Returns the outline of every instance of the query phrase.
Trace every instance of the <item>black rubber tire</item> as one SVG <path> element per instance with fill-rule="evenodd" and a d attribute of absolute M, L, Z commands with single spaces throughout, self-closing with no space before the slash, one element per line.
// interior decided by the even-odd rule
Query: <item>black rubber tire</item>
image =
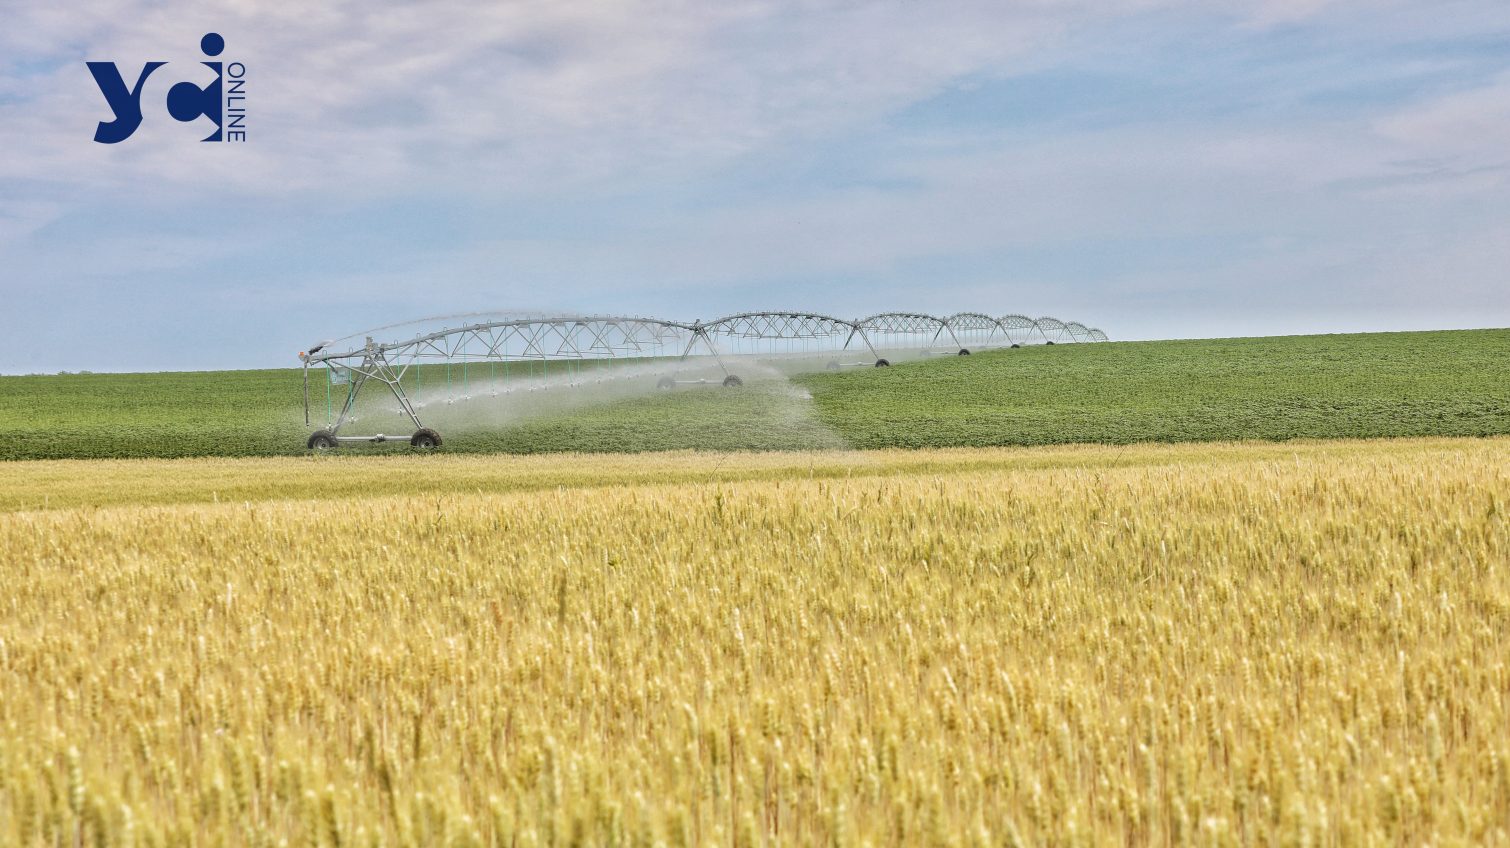
<path fill-rule="evenodd" d="M 320 452 L 327 452 L 335 449 L 339 444 L 332 433 L 327 430 L 319 430 L 310 435 L 307 441 L 307 449 Z"/>
<path fill-rule="evenodd" d="M 825 367 L 827 371 L 837 371 L 841 369 L 841 364 L 837 361 L 829 361 Z"/>
<path fill-rule="evenodd" d="M 722 382 L 722 386 L 731 388 L 743 386 L 743 380 L 736 375 L 727 375 Z"/>
<path fill-rule="evenodd" d="M 879 358 L 875 363 L 875 367 L 879 368 L 882 367 L 889 367 L 890 365 L 888 360 L 884 358 Z"/>
<path fill-rule="evenodd" d="M 1015 343 L 1010 346 L 1012 350 L 1013 349 L 1018 349 L 1021 347 L 1020 344 Z"/>
<path fill-rule="evenodd" d="M 971 350 L 962 348 L 958 352 L 958 356 L 967 356 L 971 355 Z"/>
<path fill-rule="evenodd" d="M 662 390 L 668 390 L 674 388 L 677 382 L 671 377 L 661 377 L 657 383 L 657 389 Z"/>
<path fill-rule="evenodd" d="M 1055 342 L 1051 340 L 1046 342 L 1046 344 L 1051 346 L 1055 344 Z"/>
<path fill-rule="evenodd" d="M 427 428 L 422 428 L 414 433 L 411 437 L 410 442 L 411 447 L 427 450 L 432 450 L 440 447 L 442 443 L 440 435 L 434 430 Z"/>

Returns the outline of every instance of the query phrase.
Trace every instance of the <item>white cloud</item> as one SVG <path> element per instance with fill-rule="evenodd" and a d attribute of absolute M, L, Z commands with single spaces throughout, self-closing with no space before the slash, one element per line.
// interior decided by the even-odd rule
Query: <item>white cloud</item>
<path fill-rule="evenodd" d="M 1493 79 L 1491 84 L 1449 94 L 1381 119 L 1375 126 L 1381 135 L 1420 155 L 1461 170 L 1510 165 L 1510 72 Z"/>
<path fill-rule="evenodd" d="M 1114 3 L 868 3 L 690 2 L 506 3 L 447 2 L 293 6 L 210 0 L 190 7 L 98 0 L 66 16 L 46 4 L 28 4 L 8 19 L 1 45 L 14 49 L 12 71 L 3 75 L 20 99 L 0 104 L 0 178 L 43 175 L 63 183 L 197 185 L 208 175 L 219 185 L 255 192 L 329 188 L 368 191 L 404 181 L 531 189 L 620 181 L 724 162 L 772 143 L 821 135 L 923 97 L 963 74 L 1009 68 L 1014 60 L 1042 50 L 1064 31 L 1157 5 L 1133 0 Z M 131 140 L 105 156 L 85 142 L 106 110 L 80 60 L 115 60 L 129 76 L 148 58 L 172 62 L 148 83 L 145 132 L 188 138 L 190 132 L 157 109 L 172 75 L 196 60 L 199 35 L 213 28 L 227 37 L 226 59 L 242 59 L 249 69 L 251 143 L 232 163 L 186 152 L 186 146 Z M 22 61 L 57 64 L 18 87 L 11 75 Z"/>
<path fill-rule="evenodd" d="M 0 51 L 0 289 L 25 275 L 41 313 L 89 291 L 104 267 L 168 310 L 191 280 L 197 304 L 218 303 L 250 337 L 288 330 L 297 345 L 332 329 L 320 303 L 392 317 L 501 304 L 641 311 L 775 293 L 845 312 L 837 297 L 941 309 L 1002 306 L 1131 316 L 1146 305 L 1247 314 L 1371 297 L 1407 312 L 1442 291 L 1510 317 L 1510 296 L 1499 283 L 1509 222 L 1510 74 L 1474 88 L 1436 86 L 1406 105 L 1360 101 L 1334 113 L 1297 107 L 1309 94 L 1383 89 L 1483 66 L 1471 53 L 1427 49 L 1507 28 L 1499 0 L 1452 0 L 1436 11 L 1409 2 L 1125 0 L 1109 2 L 731 2 L 279 3 L 92 0 L 78 5 L 26 4 L 7 10 Z M 1090 65 L 1097 74 L 1140 73 L 1210 91 L 1255 86 L 1260 110 L 1163 103 L 1153 116 L 1023 130 L 968 123 L 901 130 L 886 117 L 956 85 L 989 85 L 1026 71 Z M 248 65 L 251 142 L 203 146 L 161 107 L 167 89 L 210 29 L 227 36 L 227 56 Z M 307 227 L 359 230 L 364 211 L 410 199 L 500 215 L 462 238 L 383 245 L 352 238 L 335 249 L 303 237 Z M 82 63 L 114 59 L 130 77 L 150 58 L 174 63 L 147 83 L 147 120 L 135 138 L 109 147 L 89 140 L 106 107 Z M 1242 48 L 1209 67 L 1170 67 L 1164 48 L 1204 36 Z M 267 211 L 251 227 L 155 226 L 159 219 L 244 205 Z M 129 211 L 133 226 L 74 220 L 75 231 L 106 230 L 63 251 L 48 225 L 103 208 Z M 793 186 L 807 150 L 817 162 L 852 161 L 857 180 Z M 1310 81 L 1298 51 L 1336 48 L 1337 76 Z M 936 266 L 961 268 L 920 288 L 911 275 Z M 530 208 L 549 205 L 558 225 L 532 226 Z M 1056 257 L 1035 270 L 1008 263 L 1026 253 Z M 788 183 L 765 191 L 748 184 L 775 171 Z M 861 280 L 852 291 L 811 285 L 823 279 Z M 249 295 L 240 273 L 273 280 Z M 1431 261 L 1439 254 L 1452 284 L 1439 284 Z M 1253 72 L 1234 84 L 1227 61 Z"/>
<path fill-rule="evenodd" d="M 681 2 L 481 3 L 446 0 L 425 3 L 279 4 L 219 0 L 166 6 L 141 0 L 93 0 L 64 10 L 53 4 L 27 4 L 9 12 L 0 36 L 0 93 L 0 179 L 38 179 L 95 191 L 111 185 L 130 191 L 204 187 L 276 195 L 303 190 L 371 194 L 413 187 L 553 192 L 688 176 L 775 145 L 811 142 L 917 101 L 972 73 L 998 75 L 1033 64 L 1069 35 L 1150 10 L 1227 17 L 1264 26 L 1326 14 L 1339 4 L 1330 0 L 1268 0 L 1211 4 L 1182 0 L 1027 2 Z M 230 153 L 186 144 L 194 130 L 171 121 L 159 104 L 182 64 L 198 61 L 198 37 L 211 29 L 227 36 L 227 59 L 242 59 L 249 69 L 251 143 Z M 116 60 L 129 76 L 147 59 L 171 60 L 148 84 L 143 136 L 109 148 L 86 141 L 106 109 L 81 60 Z M 20 75 L 22 66 L 52 68 Z"/>

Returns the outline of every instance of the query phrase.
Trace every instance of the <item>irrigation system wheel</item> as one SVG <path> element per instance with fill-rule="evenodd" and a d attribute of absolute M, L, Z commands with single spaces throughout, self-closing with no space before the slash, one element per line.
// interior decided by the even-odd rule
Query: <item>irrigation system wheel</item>
<path fill-rule="evenodd" d="M 967 356 L 971 355 L 971 350 L 963 348 L 958 351 L 958 356 Z"/>
<path fill-rule="evenodd" d="M 434 430 L 427 428 L 422 428 L 414 433 L 411 437 L 410 442 L 411 447 L 427 450 L 432 450 L 441 446 L 442 442 L 440 435 Z"/>
<path fill-rule="evenodd" d="M 661 377 L 657 382 L 657 389 L 662 390 L 674 389 L 676 382 L 672 377 Z"/>
<path fill-rule="evenodd" d="M 837 371 L 841 369 L 841 363 L 836 360 L 830 360 L 825 367 L 827 371 Z"/>
<path fill-rule="evenodd" d="M 319 452 L 326 452 L 334 450 L 337 447 L 338 443 L 333 434 L 326 430 L 319 430 L 312 434 L 307 441 L 307 449 Z"/>
<path fill-rule="evenodd" d="M 1045 342 L 1047 343 L 1045 344 L 1053 346 L 1056 343 L 1052 340 L 1050 340 Z"/>
<path fill-rule="evenodd" d="M 879 368 L 884 367 L 889 367 L 890 365 L 889 361 L 884 358 L 879 358 L 875 363 L 875 367 Z"/>
<path fill-rule="evenodd" d="M 726 376 L 722 383 L 723 386 L 731 388 L 743 386 L 743 382 L 741 378 L 736 375 L 730 375 Z"/>
<path fill-rule="evenodd" d="M 1019 344 L 1015 343 L 1010 346 L 1011 349 L 1018 349 L 1022 346 Z"/>

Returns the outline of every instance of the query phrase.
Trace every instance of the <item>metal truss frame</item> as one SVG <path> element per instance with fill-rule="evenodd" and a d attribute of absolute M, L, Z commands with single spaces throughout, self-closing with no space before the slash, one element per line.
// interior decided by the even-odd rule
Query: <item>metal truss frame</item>
<path fill-rule="evenodd" d="M 723 317 L 706 323 L 699 322 L 693 325 L 694 330 L 703 340 L 707 348 L 717 356 L 719 347 L 714 339 L 741 340 L 789 340 L 832 341 L 842 336 L 844 340 L 839 346 L 838 351 L 847 351 L 857 337 L 874 357 L 880 358 L 861 323 L 815 313 L 787 312 L 746 312 Z M 696 341 L 696 337 L 688 342 L 686 353 L 690 353 Z M 719 356 L 720 368 L 724 364 Z"/>
<path fill-rule="evenodd" d="M 927 351 L 937 346 L 942 336 L 946 332 L 955 350 L 964 350 L 948 319 L 920 313 L 890 312 L 877 314 L 859 320 L 857 324 L 866 332 L 888 337 L 899 336 L 927 336 L 929 341 L 921 347 Z"/>

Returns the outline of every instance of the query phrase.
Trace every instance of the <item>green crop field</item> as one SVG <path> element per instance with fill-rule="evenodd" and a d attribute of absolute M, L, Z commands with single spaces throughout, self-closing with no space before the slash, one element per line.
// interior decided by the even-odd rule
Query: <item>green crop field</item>
<path fill-rule="evenodd" d="M 1510 329 L 1098 344 L 1009 351 L 869 375 L 850 374 L 810 382 L 819 416 L 855 447 L 991 446 L 1075 442 L 1111 443 L 1434 435 L 1486 435 L 1510 432 Z"/>
<path fill-rule="evenodd" d="M 742 389 L 690 388 L 656 393 L 653 377 L 618 381 L 610 392 L 587 388 L 491 397 L 477 376 L 466 387 L 427 376 L 424 416 L 447 438 L 446 450 L 530 453 L 561 451 L 732 450 L 987 446 L 1069 443 L 1510 434 L 1510 329 L 1028 347 L 900 363 L 890 368 L 750 379 Z M 290 370 L 0 377 L 0 458 L 241 456 L 301 453 L 309 429 L 303 425 L 301 372 Z M 401 422 L 374 412 L 356 432 L 406 432 Z M 316 420 L 327 413 L 325 384 L 315 383 Z M 391 446 L 350 448 L 351 453 L 408 451 Z"/>

